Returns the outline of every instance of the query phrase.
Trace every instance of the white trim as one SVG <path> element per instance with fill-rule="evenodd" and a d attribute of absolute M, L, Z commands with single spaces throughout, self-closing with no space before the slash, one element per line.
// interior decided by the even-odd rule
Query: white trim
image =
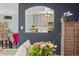
<path fill-rule="evenodd" d="M 61 55 L 64 56 L 64 30 L 65 30 L 64 26 L 65 24 L 63 23 L 65 22 L 61 23 Z"/>

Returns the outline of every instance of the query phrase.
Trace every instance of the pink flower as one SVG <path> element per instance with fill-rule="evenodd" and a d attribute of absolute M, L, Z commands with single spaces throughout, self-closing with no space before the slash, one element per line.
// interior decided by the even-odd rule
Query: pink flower
<path fill-rule="evenodd" d="M 19 38 L 19 37 L 18 33 L 14 33 L 13 36 L 15 45 L 16 44 L 17 45 Z"/>

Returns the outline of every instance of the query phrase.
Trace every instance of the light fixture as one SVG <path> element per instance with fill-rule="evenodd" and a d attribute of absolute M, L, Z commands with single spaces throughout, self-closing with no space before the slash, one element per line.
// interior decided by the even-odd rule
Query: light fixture
<path fill-rule="evenodd" d="M 49 13 L 48 16 L 49 17 L 50 17 Z"/>
<path fill-rule="evenodd" d="M 50 17 L 50 15 L 49 14 L 45 14 L 45 17 Z"/>

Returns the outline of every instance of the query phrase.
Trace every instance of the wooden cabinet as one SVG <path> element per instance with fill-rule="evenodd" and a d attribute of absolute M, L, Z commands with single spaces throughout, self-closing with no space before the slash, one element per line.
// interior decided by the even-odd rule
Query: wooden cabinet
<path fill-rule="evenodd" d="M 79 55 L 79 22 L 73 21 L 68 21 L 61 23 L 61 54 L 67 56 L 74 56 L 77 55 L 75 56 Z"/>

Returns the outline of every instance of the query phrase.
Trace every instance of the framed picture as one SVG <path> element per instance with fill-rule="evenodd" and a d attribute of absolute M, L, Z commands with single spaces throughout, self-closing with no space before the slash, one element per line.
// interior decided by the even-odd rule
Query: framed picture
<path fill-rule="evenodd" d="M 4 19 L 12 19 L 12 16 L 4 16 Z"/>

